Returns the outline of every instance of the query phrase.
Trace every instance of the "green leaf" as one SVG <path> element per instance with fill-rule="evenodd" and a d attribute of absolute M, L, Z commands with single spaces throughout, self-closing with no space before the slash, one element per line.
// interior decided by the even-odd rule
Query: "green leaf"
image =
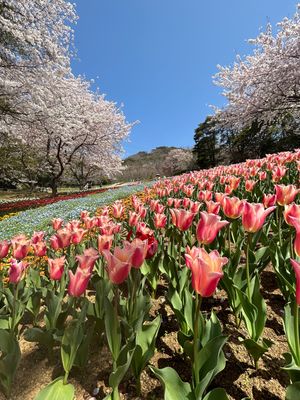
<path fill-rule="evenodd" d="M 133 354 L 135 350 L 135 347 L 134 342 L 129 342 L 124 346 L 123 346 L 120 352 L 117 362 L 117 366 L 116 370 L 111 373 L 109 377 L 109 385 L 114 389 L 116 389 L 119 385 L 129 368 L 131 363 Z"/>
<path fill-rule="evenodd" d="M 221 388 L 216 388 L 218 389 L 214 389 L 207 394 L 204 398 L 203 400 L 229 400 L 228 396 L 227 395 L 225 390 Z"/>
<path fill-rule="evenodd" d="M 296 364 L 291 354 L 289 353 L 284 353 L 283 355 L 285 359 L 286 363 L 286 364 L 282 369 L 286 371 L 288 374 L 292 383 L 294 383 L 298 381 L 300 381 L 300 367 L 296 365 Z"/>
<path fill-rule="evenodd" d="M 105 324 L 106 336 L 110 350 L 113 356 L 114 362 L 118 359 L 120 351 L 121 345 L 121 332 L 119 319 L 113 306 L 109 300 L 105 299 L 104 303 L 105 309 Z"/>
<path fill-rule="evenodd" d="M 7 331 L 2 329 L 0 331 L 0 355 L 1 353 L 0 362 L 0 382 L 3 389 L 6 395 L 9 395 L 13 381 L 16 372 L 21 358 L 21 354 L 19 344 L 16 338 Z"/>
<path fill-rule="evenodd" d="M 71 384 L 63 384 L 63 379 L 64 378 L 60 377 L 53 381 L 39 392 L 37 396 L 36 396 L 34 400 L 74 400 L 75 390 L 73 385 Z"/>
<path fill-rule="evenodd" d="M 262 355 L 270 348 L 273 343 L 274 342 L 268 341 L 270 340 L 264 339 L 262 340 L 262 344 L 260 344 L 251 339 L 246 339 L 242 341 L 242 342 L 251 356 L 252 356 L 255 362 L 259 360 Z"/>
<path fill-rule="evenodd" d="M 196 398 L 201 398 L 203 395 L 206 389 L 216 375 L 224 369 L 226 364 L 226 360 L 222 349 L 224 345 L 227 340 L 227 336 L 218 336 L 209 341 L 199 352 L 198 355 L 199 363 L 198 368 L 198 372 L 200 381 L 199 385 L 195 389 Z"/>
<path fill-rule="evenodd" d="M 46 330 L 45 331 L 40 328 L 36 327 L 32 327 L 34 328 L 28 328 L 24 333 L 24 337 L 26 341 L 31 342 L 36 342 L 41 344 L 45 346 L 46 347 L 53 347 L 54 343 L 54 339 L 53 336 L 52 331 Z"/>
<path fill-rule="evenodd" d="M 162 384 L 164 389 L 164 400 L 191 400 L 195 397 L 192 394 L 190 384 L 181 380 L 177 373 L 173 368 L 167 367 L 162 369 L 158 369 L 152 366 L 151 365 L 150 369 L 154 374 L 158 378 Z"/>
<path fill-rule="evenodd" d="M 61 356 L 64 369 L 66 372 L 70 372 L 75 360 L 76 354 L 83 339 L 84 335 L 83 328 L 81 320 L 73 319 L 75 320 L 71 320 L 65 329 L 64 334 L 62 339 L 61 350 Z"/>
<path fill-rule="evenodd" d="M 152 322 L 148 324 L 144 324 L 141 328 L 137 333 L 136 338 L 136 348 L 133 357 L 132 362 L 132 366 L 135 377 L 137 378 L 145 367 L 147 363 L 153 355 L 155 350 L 155 343 L 161 323 L 161 317 L 157 316 Z"/>
<path fill-rule="evenodd" d="M 300 396 L 300 382 L 296 382 L 288 386 L 286 393 L 286 395 L 285 400 L 299 400 Z"/>

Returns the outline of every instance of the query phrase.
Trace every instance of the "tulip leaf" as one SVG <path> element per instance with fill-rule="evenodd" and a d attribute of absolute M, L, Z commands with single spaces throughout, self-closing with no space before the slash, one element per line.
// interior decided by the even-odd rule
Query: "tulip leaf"
<path fill-rule="evenodd" d="M 115 361 L 118 359 L 120 351 L 121 345 L 121 331 L 120 324 L 117 313 L 112 304 L 107 298 L 104 302 L 105 310 L 105 328 L 107 341 L 114 360 Z"/>
<path fill-rule="evenodd" d="M 205 396 L 203 400 L 229 400 L 228 396 L 227 395 L 225 390 L 221 388 L 216 388 L 211 391 Z"/>
<path fill-rule="evenodd" d="M 1 353 L 0 362 L 0 382 L 3 389 L 6 395 L 9 395 L 14 378 L 21 358 L 21 354 L 19 345 L 18 340 L 7 331 L 0 328 L 0 355 Z"/>
<path fill-rule="evenodd" d="M 36 396 L 34 400 L 74 400 L 75 390 L 73 385 L 71 384 L 65 384 L 63 383 L 63 379 L 64 378 L 60 377 L 53 381 L 39 392 L 37 396 Z"/>
<path fill-rule="evenodd" d="M 300 368 L 295 362 L 291 354 L 289 353 L 284 353 L 283 355 L 285 359 L 286 363 L 286 364 L 282 369 L 286 371 L 288 374 L 292 383 L 294 383 L 298 381 L 300 381 Z"/>
<path fill-rule="evenodd" d="M 120 351 L 120 352 L 119 356 L 117 360 L 117 366 L 115 370 L 110 374 L 109 379 L 109 384 L 113 389 L 117 388 L 128 370 L 130 366 L 135 349 L 135 345 L 134 342 L 128 342 L 125 346 L 124 345 Z"/>
<path fill-rule="evenodd" d="M 135 377 L 139 377 L 142 371 L 145 367 L 147 363 L 153 355 L 155 350 L 155 343 L 161 323 L 161 317 L 157 316 L 151 323 L 145 324 L 141 327 L 137 333 L 136 338 L 136 348 L 133 357 L 132 362 L 132 366 Z"/>
<path fill-rule="evenodd" d="M 285 400 L 299 400 L 300 396 L 300 382 L 295 382 L 287 387 L 286 395 Z"/>
<path fill-rule="evenodd" d="M 164 390 L 164 400 L 193 400 L 194 398 L 192 393 L 190 384 L 181 380 L 177 372 L 172 368 L 168 367 L 161 369 L 156 368 L 151 365 L 150 369 L 154 374 L 161 382 L 163 386 Z"/>
<path fill-rule="evenodd" d="M 65 329 L 61 345 L 61 356 L 64 369 L 67 373 L 70 371 L 73 365 L 75 360 L 76 354 L 84 337 L 83 326 L 81 320 L 74 319 L 70 321 Z"/>
<path fill-rule="evenodd" d="M 255 362 L 259 360 L 264 353 L 270 348 L 270 347 L 274 343 L 267 339 L 263 339 L 261 344 L 258 343 L 251 339 L 246 339 L 242 341 L 243 344 L 246 348 L 249 353 L 253 358 Z"/>
<path fill-rule="evenodd" d="M 46 347 L 52 347 L 54 343 L 54 339 L 53 336 L 52 331 L 46 330 L 45 331 L 40 328 L 36 327 L 32 327 L 34 328 L 28 328 L 24 333 L 24 337 L 26 341 L 31 342 L 36 342 L 41 344 L 45 346 Z"/>

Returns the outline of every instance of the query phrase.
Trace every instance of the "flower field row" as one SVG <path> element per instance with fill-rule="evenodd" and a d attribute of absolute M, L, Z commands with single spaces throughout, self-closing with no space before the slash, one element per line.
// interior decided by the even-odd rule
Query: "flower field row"
<path fill-rule="evenodd" d="M 48 230 L 51 220 L 58 215 L 65 220 L 70 220 L 78 217 L 78 216 L 83 209 L 93 212 L 102 205 L 108 204 L 120 198 L 126 197 L 133 193 L 137 192 L 143 189 L 145 185 L 133 185 L 131 186 L 126 186 L 114 189 L 109 189 L 97 194 L 66 200 L 64 200 L 35 209 L 35 208 L 20 212 L 7 219 L 0 220 L 0 239 L 8 239 L 17 234 L 20 233 L 32 234 L 35 230 Z"/>
<path fill-rule="evenodd" d="M 225 332 L 217 313 L 206 302 L 220 287 L 226 294 L 230 314 L 234 317 L 234 329 L 253 362 L 253 368 L 260 369 L 260 360 L 272 351 L 272 343 L 265 335 L 267 316 L 266 300 L 261 290 L 261 278 L 265 268 L 271 268 L 285 304 L 283 324 L 289 351 L 285 356 L 284 370 L 290 381 L 286 388 L 286 400 L 300 399 L 300 329 L 299 316 L 300 294 L 300 226 L 299 181 L 300 151 L 270 155 L 262 159 L 190 173 L 157 182 L 138 196 L 134 194 L 130 200 L 117 200 L 111 205 L 96 210 L 94 199 L 89 203 L 69 201 L 65 209 L 52 205 L 47 215 L 52 221 L 51 230 L 43 231 L 35 220 L 27 227 L 27 232 L 8 238 L 8 230 L 0 244 L 1 271 L 0 358 L 0 382 L 3 392 L 9 397 L 12 393 L 13 382 L 21 356 L 19 341 L 21 336 L 29 342 L 37 343 L 51 354 L 53 348 L 60 348 L 61 366 L 64 372 L 36 394 L 35 400 L 59 397 L 72 400 L 76 395 L 74 386 L 70 381 L 70 375 L 75 368 L 88 369 L 91 342 L 106 346 L 112 354 L 108 379 L 111 390 L 104 399 L 118 400 L 124 395 L 123 380 L 134 379 L 137 395 L 141 397 L 141 376 L 146 369 L 161 382 L 165 400 L 225 400 L 230 398 L 221 384 L 216 387 L 215 378 L 227 368 L 224 347 L 231 339 Z M 159 311 L 153 314 L 152 305 L 161 286 L 165 288 L 165 298 L 176 319 L 178 347 L 189 371 L 184 378 L 177 369 L 169 366 L 162 368 L 152 363 L 157 341 L 161 338 L 163 321 Z M 35 221 L 37 227 L 34 233 L 30 233 Z M 32 323 L 24 325 L 24 318 Z"/>

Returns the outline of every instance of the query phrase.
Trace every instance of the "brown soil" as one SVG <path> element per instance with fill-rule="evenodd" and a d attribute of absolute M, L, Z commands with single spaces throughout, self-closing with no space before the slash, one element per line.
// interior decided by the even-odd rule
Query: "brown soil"
<path fill-rule="evenodd" d="M 229 337 L 228 343 L 225 347 L 225 353 L 227 360 L 226 369 L 213 381 L 213 386 L 225 388 L 231 400 L 240 400 L 247 396 L 254 400 L 283 400 L 285 396 L 285 390 L 289 382 L 287 375 L 281 368 L 284 364 L 283 353 L 288 350 L 282 324 L 284 301 L 277 287 L 276 280 L 273 272 L 268 268 L 262 274 L 263 295 L 266 300 L 268 318 L 265 330 L 264 337 L 272 340 L 274 344 L 259 362 L 259 367 L 256 371 L 248 354 L 244 347 L 239 342 L 238 338 L 247 334 L 242 325 L 238 330 L 235 326 L 234 319 L 230 311 L 224 291 L 220 291 L 211 299 L 206 299 L 202 308 L 209 310 L 213 307 L 224 326 L 224 331 Z M 22 359 L 16 377 L 11 399 L 16 400 L 33 400 L 38 391 L 52 380 L 63 373 L 60 361 L 60 352 L 57 348 L 52 355 L 52 361 L 48 359 L 46 350 L 21 338 Z M 159 291 L 161 295 L 153 302 L 152 315 L 161 314 L 163 321 L 157 343 L 157 350 L 150 363 L 160 368 L 168 366 L 174 367 L 185 382 L 190 379 L 190 366 L 181 353 L 177 340 L 177 325 L 173 312 L 166 302 L 163 295 L 165 289 L 162 285 Z M 89 363 L 84 371 L 73 369 L 69 379 L 76 389 L 76 400 L 101 399 L 109 392 L 108 378 L 111 371 L 111 357 L 107 347 L 94 343 L 92 347 Z M 130 378 L 120 386 L 121 400 L 158 400 L 163 399 L 163 392 L 160 384 L 146 368 L 142 375 L 142 396 L 135 396 L 135 380 Z M 94 388 L 99 388 L 99 393 L 93 396 Z M 0 400 L 4 400 L 4 396 L 0 394 Z"/>

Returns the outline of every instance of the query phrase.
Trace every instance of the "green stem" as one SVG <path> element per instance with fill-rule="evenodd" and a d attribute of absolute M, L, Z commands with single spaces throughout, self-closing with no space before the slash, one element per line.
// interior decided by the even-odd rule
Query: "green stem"
<path fill-rule="evenodd" d="M 227 232 L 228 244 L 229 260 L 231 256 L 231 229 L 230 224 L 231 226 L 230 222 L 227 226 Z"/>
<path fill-rule="evenodd" d="M 14 336 L 15 330 L 16 311 L 16 305 L 18 297 L 18 294 L 19 284 L 18 282 L 14 288 L 13 304 L 12 307 L 12 313 L 11 328 L 11 332 L 12 336 Z"/>
<path fill-rule="evenodd" d="M 195 300 L 196 302 L 195 309 L 194 330 L 193 351 L 193 366 L 194 384 L 195 389 L 199 383 L 199 370 L 198 366 L 199 362 L 198 357 L 198 349 L 199 329 L 199 317 L 202 299 L 200 295 L 197 292 Z"/>
<path fill-rule="evenodd" d="M 251 233 L 248 233 L 247 243 L 246 252 L 246 266 L 247 284 L 247 293 L 248 299 L 251 303 L 251 296 L 250 283 L 250 279 L 249 262 L 249 251 L 251 240 Z"/>
<path fill-rule="evenodd" d="M 63 383 L 65 385 L 67 385 L 68 381 L 69 371 L 66 371 L 64 376 Z"/>
<path fill-rule="evenodd" d="M 290 239 L 290 254 L 291 258 L 294 258 L 294 250 L 293 239 L 293 235 L 291 232 Z"/>
<path fill-rule="evenodd" d="M 279 241 L 279 245 L 282 246 L 282 234 L 281 230 L 282 220 L 282 211 L 280 206 L 278 206 L 277 209 L 278 213 L 277 211 L 278 221 L 278 229 Z"/>

